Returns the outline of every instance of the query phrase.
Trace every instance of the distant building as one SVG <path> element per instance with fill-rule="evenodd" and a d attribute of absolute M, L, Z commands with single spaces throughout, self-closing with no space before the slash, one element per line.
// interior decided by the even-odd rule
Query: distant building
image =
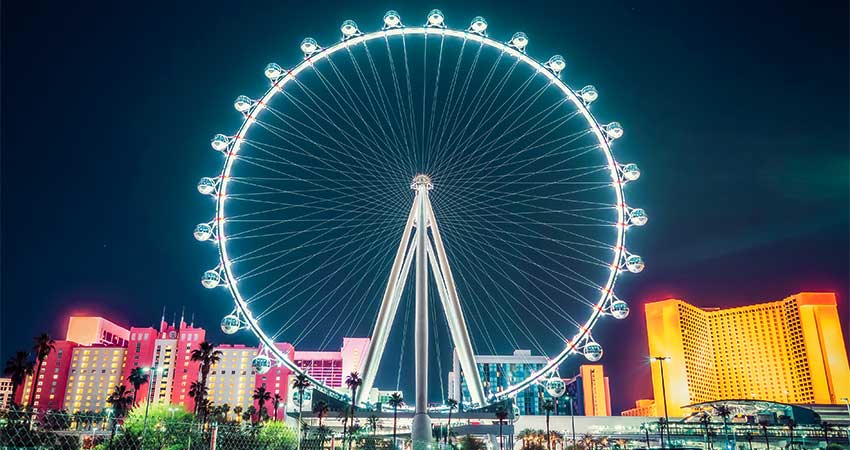
<path fill-rule="evenodd" d="M 524 380 L 532 373 L 541 369 L 550 361 L 544 356 L 533 356 L 530 350 L 515 350 L 512 355 L 475 355 L 475 361 L 478 367 L 478 372 L 484 385 L 484 391 L 485 395 L 495 394 L 504 390 L 509 386 Z M 535 384 L 518 393 L 514 400 L 521 415 L 530 415 L 547 414 L 543 408 L 543 402 L 550 397 L 543 385 Z M 455 351 L 451 372 L 448 376 L 448 390 L 450 397 L 460 401 L 469 401 L 469 391 Z M 569 402 L 564 399 L 558 399 L 555 403 L 556 409 L 551 413 L 557 415 L 569 414 L 570 410 Z M 576 399 L 573 404 L 575 413 L 580 414 L 576 410 Z M 563 380 L 568 383 L 574 380 Z"/>
<path fill-rule="evenodd" d="M 10 406 L 13 401 L 14 393 L 12 389 L 12 382 L 11 378 L 0 377 L 0 411 L 4 411 Z"/>
<path fill-rule="evenodd" d="M 123 367 L 125 363 L 126 348 L 113 346 L 88 346 L 73 348 L 71 364 L 64 401 L 64 408 L 70 412 L 85 411 L 99 411 L 109 406 L 106 401 L 116 386 L 122 383 L 121 376 Z"/>
<path fill-rule="evenodd" d="M 222 352 L 221 360 L 211 369 L 208 380 L 209 400 L 220 406 L 226 404 L 232 409 L 239 406 L 246 409 L 255 402 L 252 398 L 255 376 L 251 364 L 252 359 L 257 353 L 257 347 L 247 347 L 243 345 L 223 345 L 216 348 Z"/>
<path fill-rule="evenodd" d="M 73 349 L 79 345 L 74 342 L 64 340 L 54 341 L 54 348 L 40 365 L 40 372 L 37 362 L 33 375 L 27 376 L 26 380 L 15 395 L 15 402 L 24 405 L 30 405 L 31 398 L 33 408 L 40 410 L 64 408 L 64 402 L 70 367 L 71 367 Z M 38 372 L 38 380 L 33 379 Z"/>
<path fill-rule="evenodd" d="M 140 368 L 144 369 L 153 367 L 155 345 L 158 335 L 157 330 L 151 327 L 131 327 L 129 340 L 126 353 L 125 362 L 122 372 L 121 380 L 129 390 L 135 388 L 129 383 L 128 379 L 133 369 Z M 140 392 L 136 393 L 138 403 L 142 404 L 146 402 L 148 397 L 148 392 L 150 387 L 147 383 L 141 386 Z M 149 371 L 148 376 L 152 376 Z"/>
<path fill-rule="evenodd" d="M 574 407 L 574 413 L 578 415 L 591 416 L 611 416 L 611 403 L 609 381 L 601 364 L 586 364 L 579 367 L 579 375 L 572 379 L 567 381 L 568 391 L 574 392 L 576 409 Z M 570 389 L 572 383 L 575 383 L 575 389 Z"/>
<path fill-rule="evenodd" d="M 70 316 L 65 340 L 77 343 L 82 346 L 88 346 L 100 344 L 105 345 L 126 346 L 129 339 L 130 331 L 102 317 L 90 316 Z"/>
<path fill-rule="evenodd" d="M 635 402 L 635 408 L 628 409 L 621 412 L 621 416 L 628 416 L 649 417 L 658 415 L 656 409 L 655 401 L 652 399 L 640 399 Z"/>
<path fill-rule="evenodd" d="M 695 307 L 681 300 L 673 299 L 650 303 L 645 306 L 650 356 L 670 357 L 664 364 L 668 415 L 682 417 L 686 405 L 725 399 L 754 399 L 797 404 L 833 404 L 841 402 L 841 398 L 850 397 L 850 371 L 834 293 L 799 293 L 783 300 L 725 309 Z M 651 361 L 654 397 L 657 401 L 662 398 L 659 362 Z M 658 403 L 656 414 L 663 413 L 663 404 Z"/>

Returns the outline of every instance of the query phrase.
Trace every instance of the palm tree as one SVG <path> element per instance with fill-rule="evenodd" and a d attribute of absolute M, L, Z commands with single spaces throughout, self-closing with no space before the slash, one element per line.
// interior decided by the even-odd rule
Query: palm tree
<path fill-rule="evenodd" d="M 543 404 L 543 407 L 545 411 L 546 415 L 545 424 L 546 422 L 546 429 L 547 449 L 551 450 L 550 420 L 550 414 L 554 407 L 554 402 L 550 399 L 546 399 Z"/>
<path fill-rule="evenodd" d="M 149 376 L 141 367 L 137 367 L 132 369 L 130 374 L 128 377 L 128 382 L 132 385 L 134 389 L 133 394 L 133 406 L 137 406 L 137 395 L 141 388 L 141 386 L 149 381 Z"/>
<path fill-rule="evenodd" d="M 226 422 L 228 421 L 228 416 L 231 409 L 230 405 L 226 403 L 223 403 L 220 408 L 222 416 L 223 416 L 223 421 Z"/>
<path fill-rule="evenodd" d="M 398 408 L 404 404 L 404 400 L 400 392 L 395 392 L 391 394 L 388 403 L 393 409 L 393 448 L 395 449 L 397 445 L 397 414 Z M 449 422 L 451 418 L 451 404 L 450 409 Z M 452 402 L 451 398 L 448 402 Z"/>
<path fill-rule="evenodd" d="M 324 400 L 318 400 L 313 406 L 313 412 L 318 418 L 318 426 L 320 429 L 323 425 L 323 419 L 327 414 L 329 410 L 328 403 Z"/>
<path fill-rule="evenodd" d="M 770 450 L 769 441 L 767 430 L 768 422 L 765 420 L 763 420 L 759 422 L 759 424 L 762 429 L 763 434 L 765 439 L 766 446 L 766 450 Z"/>
<path fill-rule="evenodd" d="M 508 416 L 508 413 L 504 406 L 500 406 L 496 413 L 496 416 L 499 421 L 499 438 L 500 450 L 504 450 L 503 433 L 503 425 Z"/>
<path fill-rule="evenodd" d="M 444 446 L 448 446 L 448 438 L 450 434 L 452 413 L 454 409 L 458 406 L 458 402 L 455 399 L 449 398 L 446 403 L 449 408 L 449 412 L 448 417 L 446 434 L 444 444 Z"/>
<path fill-rule="evenodd" d="M 29 360 L 29 353 L 22 351 L 18 351 L 6 361 L 3 374 L 11 378 L 12 390 L 12 397 L 14 397 L 18 387 L 22 385 L 25 381 L 27 376 L 33 375 L 34 370 L 33 367 L 34 363 Z M 9 404 L 13 403 L 10 399 Z M 7 405 L 0 405 L 1 406 L 9 406 Z"/>
<path fill-rule="evenodd" d="M 257 413 L 257 409 L 255 406 L 251 405 L 244 411 L 243 415 L 243 419 L 247 421 L 250 420 L 253 424 L 253 419 L 255 414 Z"/>
<path fill-rule="evenodd" d="M 243 408 L 242 407 L 237 405 L 233 409 L 234 414 L 235 414 L 237 421 L 241 421 L 242 417 Z"/>
<path fill-rule="evenodd" d="M 753 450 L 752 444 L 753 436 L 752 432 L 748 431 L 745 433 L 745 437 L 748 442 L 749 450 Z"/>
<path fill-rule="evenodd" d="M 350 406 L 347 405 L 342 408 L 342 410 L 340 413 L 343 423 L 342 449 L 344 449 L 347 436 L 347 430 L 349 411 Z"/>
<path fill-rule="evenodd" d="M 198 414 L 200 410 L 200 405 L 202 405 L 204 400 L 205 395 L 207 392 L 207 388 L 199 381 L 195 381 L 190 384 L 190 389 L 188 393 L 189 396 L 194 399 L 195 404 L 194 407 L 195 414 Z"/>
<path fill-rule="evenodd" d="M 35 344 L 33 347 L 36 357 L 37 363 L 37 368 L 35 372 L 34 381 L 31 391 L 29 404 L 33 406 L 38 383 L 38 380 L 40 376 L 43 363 L 51 351 L 55 350 L 55 341 L 50 337 L 48 333 L 42 333 L 35 338 Z"/>
<path fill-rule="evenodd" d="M 732 411 L 729 405 L 721 404 L 714 407 L 716 414 L 723 418 L 724 426 L 724 431 L 726 438 L 726 444 L 728 447 L 729 441 L 729 435 L 728 418 L 732 415 Z"/>
<path fill-rule="evenodd" d="M 277 416 L 279 407 L 282 402 L 283 398 L 277 391 L 272 398 L 273 403 L 274 415 L 274 421 L 277 421 Z"/>
<path fill-rule="evenodd" d="M 354 417 L 356 409 L 356 393 L 358 388 L 362 385 L 362 381 L 359 376 L 358 372 L 354 371 L 346 377 L 345 383 L 352 393 L 351 398 L 351 408 L 352 422 Z M 349 450 L 350 450 L 351 446 L 351 440 L 349 440 Z M 354 426 L 352 424 L 352 429 Z M 351 434 L 353 435 L 353 430 Z"/>
<path fill-rule="evenodd" d="M 258 402 L 258 407 L 257 409 L 261 412 L 265 410 L 265 402 L 270 400 L 272 396 L 270 392 L 266 390 L 264 382 L 260 387 L 256 388 L 252 397 L 252 398 Z"/>
<path fill-rule="evenodd" d="M 116 431 L 118 420 L 123 417 L 133 403 L 133 399 L 132 392 L 127 391 L 126 385 L 120 384 L 114 387 L 113 391 L 107 399 L 106 401 L 112 408 L 113 412 L 112 427 L 110 439 L 110 447 Z"/>
<path fill-rule="evenodd" d="M 378 418 L 376 415 L 372 415 L 368 418 L 367 422 L 372 431 L 373 438 L 375 437 L 377 428 L 378 426 Z"/>
<path fill-rule="evenodd" d="M 201 377 L 200 382 L 203 387 L 206 388 L 207 384 L 207 379 L 212 367 L 220 361 L 222 356 L 222 351 L 216 350 L 214 345 L 207 341 L 205 341 L 200 343 L 197 349 L 192 350 L 190 358 L 194 362 L 200 362 Z M 206 389 L 200 390 L 202 396 L 201 399 L 205 397 L 206 393 Z M 199 402 L 196 398 L 196 414 Z"/>
<path fill-rule="evenodd" d="M 300 373 L 294 377 L 292 384 L 293 388 L 297 390 L 299 394 L 298 413 L 298 421 L 300 424 L 302 420 L 303 402 L 304 392 L 306 388 L 310 386 L 310 381 L 305 373 Z M 300 430 L 299 431 L 298 445 L 297 448 L 300 449 L 301 445 L 301 437 Z"/>
<path fill-rule="evenodd" d="M 710 448 L 709 439 L 709 428 L 711 420 L 711 417 L 709 413 L 704 410 L 700 415 L 699 422 L 702 426 L 704 430 L 704 436 L 707 449 Z"/>

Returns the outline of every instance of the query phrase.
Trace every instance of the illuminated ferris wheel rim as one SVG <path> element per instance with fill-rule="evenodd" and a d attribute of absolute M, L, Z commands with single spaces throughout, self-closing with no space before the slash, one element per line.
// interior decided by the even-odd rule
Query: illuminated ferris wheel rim
<path fill-rule="evenodd" d="M 611 314 L 611 304 L 618 300 L 613 293 L 613 288 L 629 254 L 625 249 L 625 234 L 629 211 L 624 199 L 623 185 L 640 175 L 635 165 L 636 176 L 627 176 L 614 157 L 609 143 L 614 137 L 596 120 L 583 99 L 559 78 L 564 66 L 562 57 L 557 55 L 542 63 L 528 56 L 524 50 L 528 42 L 524 33 L 516 33 L 507 44 L 486 37 L 486 21 L 477 16 L 468 30 L 456 30 L 445 27 L 440 12 L 439 21 L 435 23 L 435 10 L 428 16 L 429 25 L 420 27 L 404 27 L 395 12 L 388 12 L 384 19 L 386 25 L 383 30 L 362 34 L 352 20 L 342 24 L 343 40 L 327 48 L 320 48 L 314 39 L 306 38 L 301 46 L 306 58 L 292 69 L 284 71 L 274 64 L 269 64 L 266 75 L 275 82 L 258 101 L 240 95 L 235 105 L 246 117 L 236 135 L 225 142 L 226 159 L 217 184 L 216 215 L 212 225 L 216 230 L 220 264 L 215 270 L 235 300 L 236 310 L 241 316 L 239 327 L 247 326 L 261 341 L 264 351 L 272 354 L 277 361 L 297 373 L 306 375 L 317 388 L 337 398 L 343 398 L 343 394 L 315 379 L 295 364 L 288 354 L 280 350 L 273 339 L 263 331 L 237 286 L 237 278 L 232 272 L 224 224 L 226 220 L 225 204 L 232 165 L 244 139 L 260 113 L 288 82 L 295 80 L 299 73 L 341 50 L 377 39 L 401 36 L 441 36 L 477 42 L 514 57 L 531 67 L 560 89 L 584 117 L 605 156 L 616 198 L 617 224 L 613 258 L 608 278 L 587 320 L 573 337 L 565 343 L 565 347 L 542 368 L 519 382 L 487 398 L 488 403 L 512 396 L 557 370 L 558 366 L 570 355 L 580 351 L 589 344 L 596 345 L 591 336 L 591 330 L 602 315 Z M 274 79 L 268 72 L 270 66 L 280 71 Z M 388 18 L 397 20 L 393 25 Z M 640 260 L 640 270 L 644 266 Z M 601 346 L 598 351 L 601 358 Z"/>

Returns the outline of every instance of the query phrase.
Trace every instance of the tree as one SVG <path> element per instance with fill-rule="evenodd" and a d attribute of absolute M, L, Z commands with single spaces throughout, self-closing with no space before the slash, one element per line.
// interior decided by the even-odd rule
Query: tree
<path fill-rule="evenodd" d="M 34 339 L 35 343 L 33 347 L 37 362 L 33 385 L 31 391 L 29 404 L 33 405 L 37 389 L 36 389 L 41 372 L 42 366 L 45 360 L 51 351 L 55 350 L 55 341 L 50 337 L 48 333 L 42 333 Z"/>
<path fill-rule="evenodd" d="M 257 409 L 255 406 L 251 405 L 244 411 L 243 416 L 242 416 L 244 420 L 253 422 L 254 415 L 257 413 Z"/>
<path fill-rule="evenodd" d="M 123 418 L 134 402 L 132 392 L 128 391 L 125 385 L 120 384 L 113 387 L 113 391 L 107 399 L 106 402 L 112 407 L 112 427 L 110 439 L 110 443 L 113 441 L 119 419 Z"/>
<path fill-rule="evenodd" d="M 11 378 L 12 390 L 12 396 L 14 396 L 18 387 L 22 385 L 25 381 L 27 376 L 33 375 L 34 370 L 33 367 L 34 363 L 29 360 L 29 353 L 22 351 L 18 351 L 6 361 L 3 374 Z M 0 405 L 1 406 L 8 406 L 6 405 Z M 12 401 L 9 402 L 11 405 Z"/>
<path fill-rule="evenodd" d="M 304 392 L 306 388 L 310 386 L 310 381 L 306 374 L 300 373 L 294 377 L 292 384 L 293 388 L 297 390 L 299 395 L 298 410 L 298 423 L 302 422 L 303 401 L 304 397 Z M 301 443 L 302 439 L 301 431 L 299 428 L 298 445 L 298 449 L 302 448 L 301 447 Z"/>
<path fill-rule="evenodd" d="M 348 429 L 347 428 L 349 416 L 349 410 L 350 406 L 346 405 L 340 413 L 343 423 L 343 433 L 342 437 L 343 441 L 342 447 L 344 450 L 346 440 L 348 433 L 347 434 Z"/>
<path fill-rule="evenodd" d="M 457 400 L 450 398 L 447 401 L 447 406 L 449 407 L 449 411 L 447 423 L 447 428 L 444 442 L 444 446 L 448 446 L 448 438 L 450 434 L 452 413 L 455 408 L 457 408 L 458 404 Z"/>
<path fill-rule="evenodd" d="M 312 412 L 318 417 L 318 425 L 320 429 L 323 425 L 323 419 L 327 414 L 329 410 L 329 406 L 325 400 L 320 400 L 313 404 Z"/>
<path fill-rule="evenodd" d="M 350 373 L 346 378 L 345 383 L 347 387 L 351 390 L 351 407 L 352 423 L 356 409 L 356 393 L 358 388 L 362 385 L 362 381 L 357 371 Z M 351 440 L 349 440 L 349 450 L 350 450 L 351 446 Z M 354 434 L 353 432 L 350 434 Z"/>
<path fill-rule="evenodd" d="M 134 387 L 133 394 L 133 405 L 136 406 L 137 404 L 137 395 L 140 390 L 142 385 L 148 383 L 149 379 L 149 375 L 145 373 L 144 369 L 140 367 L 137 367 L 132 369 L 128 378 L 128 382 Z"/>
<path fill-rule="evenodd" d="M 223 419 L 226 423 L 228 420 L 228 415 L 231 409 L 231 407 L 226 403 L 225 403 L 221 405 L 220 410 L 221 408 L 221 414 L 223 415 Z"/>
<path fill-rule="evenodd" d="M 242 419 L 242 415 L 243 409 L 241 406 L 235 406 L 233 409 L 233 411 L 236 417 L 237 421 L 239 421 Z"/>
<path fill-rule="evenodd" d="M 368 423 L 369 427 L 371 428 L 373 437 L 375 436 L 378 424 L 379 423 L 378 418 L 376 415 L 371 415 L 368 419 L 367 423 Z"/>
<path fill-rule="evenodd" d="M 545 411 L 546 419 L 545 417 L 546 430 L 547 450 L 552 450 L 551 445 L 550 422 L 550 416 L 551 412 L 554 408 L 553 400 L 549 399 L 546 399 L 543 404 L 543 407 Z"/>
<path fill-rule="evenodd" d="M 400 392 L 395 392 L 391 394 L 388 403 L 393 409 L 393 448 L 395 449 L 397 445 L 397 416 L 398 408 L 404 404 L 404 400 Z M 450 411 L 449 422 L 451 418 L 451 408 Z M 451 398 L 448 402 L 452 402 Z"/>
<path fill-rule="evenodd" d="M 500 406 L 496 413 L 496 416 L 499 421 L 499 440 L 500 450 L 504 450 L 503 433 L 503 429 L 504 421 L 508 418 L 508 413 L 504 406 Z"/>
<path fill-rule="evenodd" d="M 276 392 L 273 397 L 272 399 L 273 403 L 274 415 L 274 420 L 277 421 L 277 416 L 279 407 L 283 400 L 283 398 L 280 394 Z"/>
<path fill-rule="evenodd" d="M 205 341 L 200 343 L 197 349 L 192 350 L 190 358 L 194 362 L 200 362 L 200 367 L 201 375 L 200 382 L 204 389 L 200 390 L 201 395 L 200 400 L 204 399 L 207 393 L 206 389 L 208 376 L 212 367 L 220 361 L 223 353 L 219 350 L 216 350 L 214 345 L 207 341 Z M 196 415 L 198 411 L 198 399 L 195 400 L 196 412 Z"/>
<path fill-rule="evenodd" d="M 199 414 L 201 405 L 203 404 L 205 395 L 207 394 L 207 390 L 206 386 L 199 381 L 195 381 L 190 384 L 190 389 L 188 393 L 189 396 L 194 399 L 194 403 L 195 402 L 193 411 L 194 411 L 196 415 Z"/>
<path fill-rule="evenodd" d="M 749 450 L 753 450 L 752 444 L 753 436 L 752 432 L 748 431 L 745 433 L 745 437 L 748 443 L 749 449 Z"/>
<path fill-rule="evenodd" d="M 709 413 L 704 411 L 700 414 L 699 421 L 700 425 L 703 427 L 704 433 L 704 437 L 706 445 L 706 448 L 710 448 L 711 446 L 709 442 L 709 428 L 711 420 L 711 417 Z"/>
<path fill-rule="evenodd" d="M 724 430 L 726 442 L 727 446 L 730 440 L 729 435 L 728 418 L 732 415 L 732 411 L 730 407 L 724 404 L 721 404 L 714 407 L 715 410 L 718 416 L 722 417 L 724 425 Z"/>
<path fill-rule="evenodd" d="M 474 437 L 470 435 L 467 435 L 462 439 L 461 446 L 464 450 L 486 450 L 487 446 L 483 441 Z"/>
<path fill-rule="evenodd" d="M 258 406 L 257 410 L 261 412 L 265 410 L 267 414 L 265 406 L 266 401 L 271 400 L 271 394 L 266 388 L 264 382 L 260 387 L 256 388 L 252 396 L 252 398 L 258 402 Z M 260 420 L 262 421 L 262 416 L 260 416 Z"/>

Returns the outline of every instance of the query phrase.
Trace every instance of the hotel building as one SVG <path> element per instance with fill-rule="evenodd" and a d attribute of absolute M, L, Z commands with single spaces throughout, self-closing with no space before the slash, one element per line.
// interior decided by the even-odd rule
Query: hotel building
<path fill-rule="evenodd" d="M 12 389 L 12 382 L 11 378 L 0 377 L 0 411 L 4 411 L 9 407 L 13 400 L 14 393 Z"/>
<path fill-rule="evenodd" d="M 756 399 L 787 403 L 812 404 L 836 404 L 850 395 L 850 371 L 834 293 L 800 293 L 778 301 L 725 309 L 696 307 L 676 298 L 650 303 L 645 306 L 650 356 L 670 357 L 663 362 L 668 413 L 672 416 L 681 416 L 687 413 L 682 407 L 696 403 L 727 399 Z M 654 396 L 658 404 L 656 413 L 663 413 L 660 362 L 652 361 L 651 366 Z"/>
<path fill-rule="evenodd" d="M 532 373 L 543 368 L 549 362 L 545 356 L 533 356 L 529 350 L 515 350 L 512 355 L 475 355 L 475 361 L 484 386 L 486 395 L 495 394 L 526 378 Z M 564 380 L 567 385 L 567 392 L 572 398 L 572 412 L 577 415 L 610 415 L 610 395 L 607 378 L 601 365 L 582 365 L 575 377 Z M 516 394 L 515 401 L 521 415 L 546 415 L 543 406 L 545 400 L 550 398 L 543 385 L 537 384 L 530 387 Z M 462 400 L 469 400 L 470 396 L 456 353 L 453 360 L 453 369 L 448 376 L 448 391 L 451 398 Z M 560 415 L 571 413 L 570 402 L 562 398 L 555 401 L 556 410 L 551 414 Z"/>
<path fill-rule="evenodd" d="M 252 397 L 253 393 L 255 376 L 252 370 L 251 361 L 257 352 L 257 348 L 240 345 L 224 345 L 216 348 L 222 352 L 221 359 L 211 370 L 208 379 L 209 399 L 216 405 L 242 406 L 246 408 L 253 403 Z"/>
<path fill-rule="evenodd" d="M 72 362 L 72 351 L 79 344 L 66 340 L 54 341 L 54 348 L 41 363 L 37 363 L 32 376 L 27 377 L 25 382 L 19 390 L 20 394 L 15 396 L 17 402 L 28 406 L 32 400 L 33 408 L 38 410 L 53 409 L 63 409 L 69 372 Z M 33 379 L 38 373 L 38 380 Z"/>
<path fill-rule="evenodd" d="M 121 375 L 125 362 L 126 348 L 110 346 L 89 346 L 85 347 L 75 347 L 73 350 L 70 371 L 68 378 L 64 401 L 64 409 L 72 413 L 79 411 L 99 411 L 107 406 L 107 400 L 116 385 L 121 384 Z"/>

